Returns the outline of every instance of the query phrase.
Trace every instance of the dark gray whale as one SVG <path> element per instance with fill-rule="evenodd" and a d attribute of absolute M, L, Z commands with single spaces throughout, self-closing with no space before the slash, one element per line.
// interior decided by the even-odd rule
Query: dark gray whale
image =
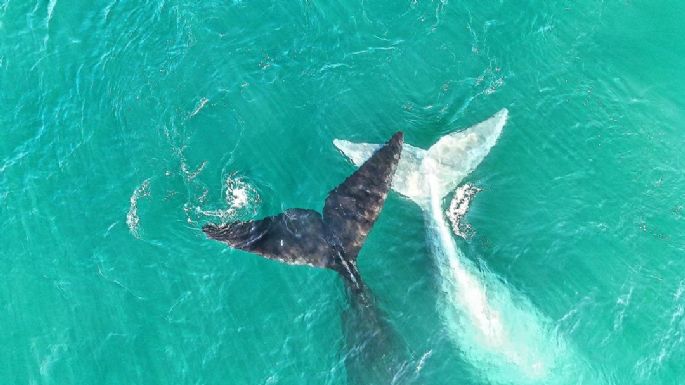
<path fill-rule="evenodd" d="M 230 246 L 290 264 L 305 264 L 334 270 L 344 278 L 350 301 L 349 307 L 343 312 L 342 321 L 346 347 L 345 359 L 349 382 L 361 385 L 397 383 L 406 371 L 407 361 L 406 348 L 375 305 L 375 299 L 364 283 L 357 268 L 357 256 L 384 204 L 402 151 L 403 134 L 399 131 L 341 184 L 329 192 L 324 204 L 323 215 L 316 211 L 307 209 L 290 209 L 280 214 L 257 220 L 216 225 L 207 223 L 202 230 L 211 238 L 225 243 Z"/>
<path fill-rule="evenodd" d="M 399 161 L 403 142 L 403 134 L 399 131 L 341 184 L 329 192 L 324 204 L 323 215 L 316 211 L 308 209 L 290 209 L 280 214 L 262 219 L 217 225 L 207 224 L 203 226 L 203 231 L 211 238 L 225 243 L 232 247 L 259 254 L 267 258 L 291 264 L 305 264 L 334 270 L 340 273 L 354 291 L 360 293 L 364 293 L 364 285 L 356 266 L 357 256 L 373 225 L 380 213 L 391 185 L 393 175 Z"/>

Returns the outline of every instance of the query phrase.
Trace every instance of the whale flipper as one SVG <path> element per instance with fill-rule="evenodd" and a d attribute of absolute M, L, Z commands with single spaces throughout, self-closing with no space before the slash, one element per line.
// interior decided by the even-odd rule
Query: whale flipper
<path fill-rule="evenodd" d="M 290 209 L 280 214 L 257 220 L 224 224 L 205 224 L 202 230 L 211 238 L 225 243 L 232 247 L 259 254 L 265 257 L 291 264 L 303 264 L 334 269 L 347 277 L 356 275 L 354 261 L 368 234 L 381 211 L 391 185 L 393 175 L 399 162 L 403 141 L 402 133 L 398 132 L 372 155 L 351 175 L 341 184 L 328 193 L 323 210 L 323 218 L 317 211 L 306 209 Z"/>

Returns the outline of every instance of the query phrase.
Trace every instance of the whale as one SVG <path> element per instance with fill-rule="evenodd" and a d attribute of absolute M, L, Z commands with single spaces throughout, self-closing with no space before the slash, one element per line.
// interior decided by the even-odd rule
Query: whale
<path fill-rule="evenodd" d="M 224 243 L 233 248 L 257 254 L 266 258 L 293 265 L 306 265 L 333 270 L 343 278 L 349 303 L 341 315 L 345 346 L 344 359 L 349 383 L 363 385 L 399 383 L 399 379 L 406 377 L 409 354 L 403 341 L 392 328 L 379 307 L 373 294 L 363 280 L 357 266 L 357 257 L 383 207 L 403 149 L 403 132 L 396 132 L 386 144 L 377 146 L 355 172 L 328 193 L 321 213 L 310 209 L 295 208 L 262 219 L 218 224 L 210 223 L 204 225 L 202 230 L 210 238 Z"/>
<path fill-rule="evenodd" d="M 443 210 L 444 200 L 485 158 L 498 140 L 508 119 L 508 109 L 502 109 L 486 120 L 466 129 L 452 132 L 439 138 L 436 143 L 425 150 L 406 143 L 391 188 L 419 206 L 423 213 L 428 245 L 436 265 L 439 284 L 438 307 L 446 331 L 461 356 L 473 370 L 497 384 L 580 384 L 587 375 L 582 359 L 574 352 L 573 348 L 555 329 L 553 323 L 541 314 L 526 297 L 513 290 L 481 261 L 477 264 L 465 256 L 452 235 Z M 379 148 L 378 144 L 352 142 L 335 138 L 333 145 L 354 164 L 360 165 Z"/>

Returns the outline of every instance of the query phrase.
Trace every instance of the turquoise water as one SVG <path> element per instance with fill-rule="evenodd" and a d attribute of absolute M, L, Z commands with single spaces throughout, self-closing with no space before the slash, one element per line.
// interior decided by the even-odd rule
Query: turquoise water
<path fill-rule="evenodd" d="M 607 384 L 682 384 L 685 380 L 685 199 L 683 107 L 685 44 L 682 39 L 685 6 L 678 1 L 555 2 L 366 1 L 312 2 L 84 2 L 0 0 L 0 220 L 3 246 L 0 253 L 0 380 L 13 384 L 346 384 L 341 316 L 348 303 L 341 281 L 333 272 L 280 264 L 208 241 L 199 229 L 204 222 L 259 217 L 295 207 L 320 209 L 327 192 L 355 169 L 332 145 L 333 138 L 379 143 L 403 129 L 407 142 L 425 149 L 445 134 L 471 126 L 505 107 L 511 114 L 497 145 L 466 181 L 484 190 L 474 198 L 466 218 L 473 235 L 456 243 L 465 256 L 554 328 L 550 345 L 564 343 L 586 375 L 568 383 Z M 454 342 L 441 312 L 439 276 L 426 236 L 421 208 L 392 192 L 359 258 L 360 269 L 389 322 L 411 351 L 416 384 L 526 383 L 514 373 L 491 376 L 487 364 L 474 363 L 465 347 Z"/>

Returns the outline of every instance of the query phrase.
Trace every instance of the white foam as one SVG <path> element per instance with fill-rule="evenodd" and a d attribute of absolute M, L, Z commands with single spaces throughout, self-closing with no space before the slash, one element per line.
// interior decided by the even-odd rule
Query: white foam
<path fill-rule="evenodd" d="M 255 188 L 247 182 L 244 178 L 231 174 L 224 180 L 224 200 L 227 207 L 222 209 L 205 210 L 198 206 L 195 207 L 195 212 L 206 217 L 211 217 L 218 218 L 223 222 L 234 220 L 241 214 L 247 211 L 254 214 L 261 200 L 260 196 Z"/>
<path fill-rule="evenodd" d="M 205 106 L 208 103 L 209 99 L 205 97 L 202 97 L 195 108 L 188 117 L 192 117 L 191 118 L 198 114 Z"/>
<path fill-rule="evenodd" d="M 470 203 L 477 193 L 481 191 L 481 189 L 470 184 L 466 184 L 461 186 L 456 190 L 447 212 L 447 216 L 452 225 L 452 229 L 454 234 L 464 239 L 465 239 L 471 230 L 471 226 L 462 222 L 462 220 L 468 211 Z"/>
<path fill-rule="evenodd" d="M 181 169 L 185 177 L 188 181 L 191 181 L 197 177 L 204 169 L 207 163 L 207 161 L 203 161 L 194 171 L 191 171 L 188 166 L 188 165 L 182 157 L 181 162 Z"/>
<path fill-rule="evenodd" d="M 134 237 L 139 238 L 139 233 L 138 228 L 140 220 L 138 213 L 138 200 L 143 197 L 146 197 L 150 195 L 149 188 L 150 182 L 150 178 L 148 178 L 139 186 L 135 189 L 130 198 L 130 205 L 126 221 L 128 227 L 131 233 Z"/>

